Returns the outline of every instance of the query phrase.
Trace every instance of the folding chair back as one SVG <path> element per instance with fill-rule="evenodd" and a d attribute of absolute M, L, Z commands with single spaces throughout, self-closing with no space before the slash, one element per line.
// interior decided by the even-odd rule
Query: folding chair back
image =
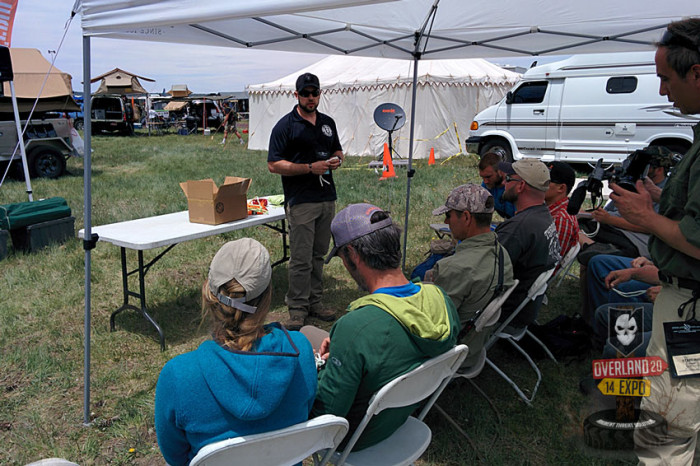
<path fill-rule="evenodd" d="M 478 333 L 486 327 L 490 326 L 496 323 L 500 317 L 502 307 L 505 302 L 510 296 L 519 283 L 519 280 L 515 279 L 512 286 L 499 296 L 492 300 L 487 305 L 479 315 L 474 324 L 474 328 Z"/>
<path fill-rule="evenodd" d="M 564 278 L 568 275 L 571 268 L 577 256 L 580 251 L 581 247 L 580 243 L 576 243 L 566 254 L 562 259 L 559 264 L 559 268 L 554 276 L 550 279 L 550 284 L 556 280 L 557 280 L 555 287 L 559 287 Z"/>
<path fill-rule="evenodd" d="M 323 415 L 318 417 L 286 428 L 264 433 L 227 439 L 204 446 L 191 461 L 190 466 L 234 466 L 239 465 L 274 466 L 293 465 L 300 462 L 320 450 L 327 449 L 320 465 L 326 464 L 347 432 L 349 427 L 348 421 L 343 418 L 332 415 Z"/>
<path fill-rule="evenodd" d="M 339 458 L 334 458 L 333 463 L 339 466 L 344 464 L 381 465 L 395 465 L 410 464 L 422 454 L 430 443 L 431 431 L 422 421 L 466 356 L 469 348 L 465 345 L 458 345 L 448 351 L 425 362 L 411 371 L 392 380 L 375 393 L 371 399 L 365 415 Z M 430 397 L 417 418 L 411 417 L 391 436 L 378 444 L 355 453 L 350 452 L 372 417 L 386 409 L 413 405 Z"/>

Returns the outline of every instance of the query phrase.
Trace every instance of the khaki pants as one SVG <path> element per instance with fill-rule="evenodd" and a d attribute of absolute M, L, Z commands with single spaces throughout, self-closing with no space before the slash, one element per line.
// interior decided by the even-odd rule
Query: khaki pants
<path fill-rule="evenodd" d="M 321 306 L 323 286 L 322 281 L 324 259 L 329 250 L 331 236 L 330 225 L 335 213 L 335 201 L 297 204 L 291 207 L 286 206 L 286 216 L 289 227 L 290 261 L 288 266 L 289 286 L 285 301 L 289 309 L 290 316 L 294 314 L 306 316 L 309 311 Z"/>
<path fill-rule="evenodd" d="M 668 425 L 668 430 L 666 434 L 640 429 L 635 432 L 635 451 L 641 465 L 683 465 L 700 464 L 700 445 L 697 440 L 700 429 L 700 378 L 672 378 L 668 369 L 662 375 L 649 377 L 651 383 L 650 396 L 642 399 L 641 410 L 657 413 L 664 417 Z M 646 356 L 659 356 L 668 363 L 668 358 L 663 326 L 663 322 L 686 320 L 690 318 L 691 304 L 686 305 L 682 319 L 678 314 L 678 307 L 692 297 L 692 291 L 672 285 L 664 285 L 654 304 L 652 332 Z M 699 303 L 695 318 L 700 320 L 700 303 Z"/>

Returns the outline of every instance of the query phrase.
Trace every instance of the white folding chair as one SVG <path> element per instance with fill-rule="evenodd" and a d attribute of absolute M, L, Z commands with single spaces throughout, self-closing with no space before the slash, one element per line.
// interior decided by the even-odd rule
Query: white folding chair
<path fill-rule="evenodd" d="M 511 287 L 505 290 L 506 291 L 488 303 L 486 307 L 479 314 L 474 323 L 474 327 L 471 331 L 480 332 L 496 323 L 500 317 L 502 305 L 512 293 L 520 282 L 516 279 Z M 451 380 L 462 378 L 466 379 L 487 401 L 496 414 L 499 422 L 501 421 L 499 412 L 494 404 L 485 392 L 472 380 L 480 374 L 486 362 L 486 346 L 479 349 L 478 358 L 474 364 L 468 367 L 460 367 L 453 376 Z M 443 415 L 450 424 L 454 427 L 471 443 L 471 439 L 451 417 L 451 416 L 436 403 L 434 408 Z"/>
<path fill-rule="evenodd" d="M 191 461 L 190 466 L 234 466 L 238 465 L 273 466 L 293 465 L 312 455 L 319 450 L 328 449 L 319 464 L 314 456 L 314 464 L 321 466 L 326 464 L 347 432 L 349 427 L 348 421 L 343 418 L 332 415 L 323 415 L 313 419 L 281 429 L 269 432 L 227 439 L 204 446 Z"/>
<path fill-rule="evenodd" d="M 521 346 L 516 343 L 526 334 L 535 340 L 556 363 L 556 360 L 547 347 L 529 331 L 525 327 L 514 332 L 508 327 L 511 322 L 529 302 L 534 301 L 534 302 L 541 301 L 547 288 L 547 284 L 555 269 L 550 269 L 541 273 L 533 283 L 528 291 L 527 295 L 513 312 L 495 331 L 485 345 L 486 350 L 492 347 L 495 342 L 501 339 L 505 339 L 519 352 L 523 355 L 536 374 L 537 380 L 531 396 L 528 398 L 515 382 L 490 359 L 486 356 L 486 363 L 511 385 L 522 399 L 529 405 L 534 398 L 541 381 L 542 377 L 540 370 L 533 360 Z"/>
<path fill-rule="evenodd" d="M 555 288 L 560 286 L 563 280 L 566 276 L 570 276 L 575 278 L 577 277 L 569 272 L 574 263 L 578 254 L 580 251 L 581 247 L 580 243 L 576 243 L 567 253 L 560 262 L 559 267 L 556 273 L 550 280 L 550 284 L 555 281 L 557 281 Z"/>
<path fill-rule="evenodd" d="M 336 453 L 330 462 L 336 465 L 390 466 L 408 465 L 420 457 L 430 444 L 432 435 L 428 426 L 422 421 L 466 356 L 469 348 L 465 345 L 458 345 L 448 351 L 425 362 L 411 371 L 392 380 L 375 393 L 371 399 L 365 415 L 342 453 Z M 417 418 L 410 416 L 403 425 L 388 438 L 377 444 L 357 452 L 352 452 L 353 447 L 372 418 L 386 409 L 409 406 L 430 397 Z"/>

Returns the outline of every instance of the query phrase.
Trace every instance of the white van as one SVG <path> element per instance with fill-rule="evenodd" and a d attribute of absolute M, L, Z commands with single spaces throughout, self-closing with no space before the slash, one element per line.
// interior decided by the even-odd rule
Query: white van
<path fill-rule="evenodd" d="M 651 145 L 663 145 L 677 152 L 684 153 L 692 143 L 692 126 L 698 122 L 698 118 L 683 115 L 668 102 L 666 96 L 659 96 L 659 79 L 656 75 L 653 52 L 636 52 L 620 54 L 591 54 L 575 56 L 565 60 L 531 68 L 523 75 L 523 79 L 499 102 L 476 115 L 470 129 L 470 136 L 466 141 L 468 151 L 482 155 L 497 146 L 504 150 L 509 160 L 525 157 L 536 157 L 546 161 L 559 160 L 570 162 L 595 162 L 601 157 L 607 162 L 620 162 L 635 150 Z"/>

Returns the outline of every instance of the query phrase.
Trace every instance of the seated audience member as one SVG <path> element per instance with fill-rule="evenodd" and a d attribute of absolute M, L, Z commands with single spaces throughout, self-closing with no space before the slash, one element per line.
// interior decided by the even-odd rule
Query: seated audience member
<path fill-rule="evenodd" d="M 548 207 L 557 231 L 561 249 L 561 256 L 564 257 L 574 245 L 578 243 L 579 239 L 579 226 L 576 217 L 567 212 L 569 201 L 568 196 L 575 184 L 575 172 L 567 163 L 555 161 L 548 164 L 550 172 L 550 182 L 549 187 L 545 194 L 545 201 Z"/>
<path fill-rule="evenodd" d="M 650 256 L 647 246 L 649 238 L 649 229 L 644 226 L 634 225 L 623 218 L 618 211 L 614 201 L 609 201 L 604 208 L 599 208 L 591 212 L 591 219 L 581 219 L 580 223 L 582 230 L 578 238 L 583 246 L 578 258 L 580 263 L 586 266 L 591 257 L 598 254 L 605 254 L 618 255 L 627 257 Z M 664 147 L 660 146 L 649 146 L 643 150 L 651 155 L 650 167 L 648 171 L 648 177 L 660 190 L 665 186 L 667 174 L 673 164 L 673 153 Z M 654 202 L 654 210 L 658 212 L 659 204 Z"/>
<path fill-rule="evenodd" d="M 449 227 L 453 238 L 459 241 L 455 249 L 455 253 L 438 261 L 432 270 L 428 271 L 426 278 L 442 288 L 452 300 L 458 312 L 461 328 L 491 301 L 498 285 L 499 261 L 499 250 L 502 250 L 503 268 L 503 291 L 513 284 L 513 269 L 507 251 L 499 244 L 495 233 L 491 231 L 490 227 L 494 205 L 493 198 L 485 188 L 472 184 L 465 184 L 452 190 L 443 206 L 434 210 L 432 215 L 445 215 L 445 221 Z M 463 364 L 463 368 L 474 365 L 486 340 L 496 324 L 480 332 L 470 331 L 459 342 L 469 346 L 469 354 Z"/>
<path fill-rule="evenodd" d="M 432 284 L 414 283 L 407 281 L 401 269 L 401 257 L 400 230 L 385 211 L 371 204 L 353 204 L 340 211 L 332 221 L 331 228 L 334 245 L 326 261 L 338 255 L 351 276 L 360 287 L 371 293 L 350 303 L 347 314 L 340 318 L 331 329 L 329 337 L 319 341 L 318 332 L 308 332 L 307 326 L 301 330 L 313 340 L 312 344 L 326 361 L 319 374 L 318 391 L 312 415 L 333 414 L 344 417 L 350 422 L 349 439 L 364 415 L 373 394 L 387 383 L 428 359 L 443 353 L 455 346 L 459 329 L 459 318 L 451 299 L 438 287 Z M 370 421 L 354 448 L 354 452 L 369 447 L 387 438 L 404 423 L 416 406 L 384 410 Z"/>
<path fill-rule="evenodd" d="M 646 292 L 650 285 L 639 280 L 631 279 L 619 283 L 614 290 L 609 288 L 605 279 L 614 271 L 636 268 L 652 264 L 650 260 L 644 257 L 634 259 L 626 257 L 601 254 L 591 258 L 585 270 L 585 275 L 587 290 L 587 306 L 584 313 L 587 322 L 592 325 L 594 312 L 599 307 L 608 303 L 649 303 Z"/>
<path fill-rule="evenodd" d="M 493 197 L 495 204 L 495 210 L 502 218 L 507 219 L 514 216 L 516 210 L 515 206 L 512 202 L 504 201 L 502 197 L 505 190 L 505 176 L 502 171 L 498 169 L 498 164 L 504 160 L 502 153 L 495 152 L 488 152 L 481 157 L 478 165 L 479 175 L 483 179 L 482 187 L 486 188 Z"/>
<path fill-rule="evenodd" d="M 498 167 L 505 175 L 506 187 L 502 199 L 515 203 L 517 212 L 515 216 L 501 223 L 496 229 L 498 239 L 508 252 L 513 265 L 514 277 L 521 282 L 502 307 L 501 321 L 507 319 L 527 295 L 528 290 L 539 274 L 555 267 L 561 259 L 560 247 L 554 222 L 544 201 L 550 178 L 549 171 L 544 163 L 533 159 L 523 159 L 513 163 L 502 162 Z M 521 328 L 530 324 L 536 319 L 541 301 L 531 302 L 509 323 L 513 328 Z"/>
<path fill-rule="evenodd" d="M 158 379 L 155 398 L 155 422 L 158 444 L 167 463 L 171 465 L 187 465 L 203 446 L 224 439 L 280 429 L 306 420 L 313 404 L 317 382 L 313 350 L 307 339 L 298 332 L 289 332 L 277 323 L 264 325 L 271 299 L 271 269 L 268 251 L 258 242 L 248 237 L 224 244 L 213 258 L 208 277 L 202 288 L 202 313 L 212 323 L 212 340 L 205 341 L 195 350 L 178 356 L 166 363 Z"/>
<path fill-rule="evenodd" d="M 638 333 L 639 346 L 634 349 L 634 357 L 644 357 L 651 334 L 653 315 L 653 303 L 660 290 L 660 282 L 658 276 L 658 269 L 647 258 L 638 258 L 633 261 L 633 266 L 629 268 L 611 271 L 605 278 L 605 285 L 609 290 L 618 289 L 633 280 L 638 280 L 647 284 L 648 288 L 645 294 L 646 298 L 645 302 L 637 297 L 638 301 L 633 301 L 634 298 L 629 298 L 623 302 L 613 301 L 599 306 L 596 310 L 593 324 L 594 336 L 600 342 L 605 342 L 603 353 L 603 358 L 615 358 L 618 350 L 607 340 L 610 333 L 610 325 L 618 326 L 610 318 L 611 309 L 639 309 L 638 314 L 642 315 L 643 324 L 635 319 L 634 324 L 628 324 L 626 320 L 619 325 L 632 333 Z"/>

